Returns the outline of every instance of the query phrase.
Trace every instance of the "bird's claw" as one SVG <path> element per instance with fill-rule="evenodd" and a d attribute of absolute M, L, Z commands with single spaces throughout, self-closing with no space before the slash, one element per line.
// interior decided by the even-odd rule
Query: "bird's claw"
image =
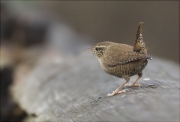
<path fill-rule="evenodd" d="M 141 87 L 141 84 L 137 83 L 136 84 L 132 84 L 132 86 Z"/>
<path fill-rule="evenodd" d="M 128 89 L 124 89 L 124 90 L 119 91 L 118 94 L 125 93 L 126 91 L 130 91 Z"/>
<path fill-rule="evenodd" d="M 110 94 L 109 92 L 108 95 L 107 94 L 108 97 L 113 96 L 117 94 L 125 93 L 125 92 L 130 90 L 127 89 L 126 89 L 116 92 L 114 91 Z"/>
<path fill-rule="evenodd" d="M 132 86 L 132 84 L 130 83 L 126 83 L 125 86 Z"/>
<path fill-rule="evenodd" d="M 137 84 L 133 84 L 129 83 L 124 85 L 127 86 L 132 86 L 137 87 L 141 87 L 141 84 L 135 83 Z"/>
<path fill-rule="evenodd" d="M 114 90 L 111 94 L 109 92 L 107 96 L 110 97 L 110 96 L 114 96 L 115 94 Z"/>

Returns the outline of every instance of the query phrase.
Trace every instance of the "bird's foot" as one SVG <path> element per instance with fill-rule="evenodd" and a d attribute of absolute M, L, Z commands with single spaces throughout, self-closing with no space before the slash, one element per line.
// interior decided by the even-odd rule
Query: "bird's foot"
<path fill-rule="evenodd" d="M 126 83 L 125 86 L 132 86 L 132 84 L 130 83 Z"/>
<path fill-rule="evenodd" d="M 110 94 L 109 92 L 107 96 L 109 96 L 107 97 L 113 96 L 117 94 L 125 93 L 125 92 L 130 90 L 127 89 L 123 89 L 125 90 L 118 91 L 114 91 Z"/>
<path fill-rule="evenodd" d="M 141 84 L 137 83 L 136 84 L 132 84 L 132 86 L 141 87 Z"/>
<path fill-rule="evenodd" d="M 142 85 L 138 83 L 133 84 L 129 83 L 124 85 L 127 86 L 131 86 L 140 87 Z"/>

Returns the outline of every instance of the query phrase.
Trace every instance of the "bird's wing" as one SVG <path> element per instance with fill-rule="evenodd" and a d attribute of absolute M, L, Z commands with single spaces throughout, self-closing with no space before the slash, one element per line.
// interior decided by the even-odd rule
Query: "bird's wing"
<path fill-rule="evenodd" d="M 122 44 L 120 45 L 116 45 L 118 46 L 113 45 L 113 48 L 111 47 L 108 48 L 103 58 L 104 59 L 104 63 L 109 66 L 113 66 L 125 64 L 131 62 L 142 59 L 147 58 L 147 55 L 146 55 L 142 53 L 133 51 L 133 47 L 128 45 Z"/>

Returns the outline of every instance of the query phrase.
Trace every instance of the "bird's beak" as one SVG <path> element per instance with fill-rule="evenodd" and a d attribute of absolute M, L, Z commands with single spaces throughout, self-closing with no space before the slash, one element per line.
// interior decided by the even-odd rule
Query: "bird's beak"
<path fill-rule="evenodd" d="M 83 51 L 92 51 L 92 49 L 90 48 L 88 48 Z"/>

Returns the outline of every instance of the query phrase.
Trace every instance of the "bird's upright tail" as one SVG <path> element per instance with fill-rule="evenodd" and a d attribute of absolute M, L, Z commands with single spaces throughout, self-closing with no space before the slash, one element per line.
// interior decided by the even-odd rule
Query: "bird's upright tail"
<path fill-rule="evenodd" d="M 138 52 L 142 51 L 142 53 L 145 49 L 146 51 L 145 47 L 145 43 L 143 41 L 143 37 L 142 32 L 143 24 L 145 23 L 141 22 L 140 21 L 138 28 L 135 41 L 134 46 L 134 51 L 138 51 Z"/>

